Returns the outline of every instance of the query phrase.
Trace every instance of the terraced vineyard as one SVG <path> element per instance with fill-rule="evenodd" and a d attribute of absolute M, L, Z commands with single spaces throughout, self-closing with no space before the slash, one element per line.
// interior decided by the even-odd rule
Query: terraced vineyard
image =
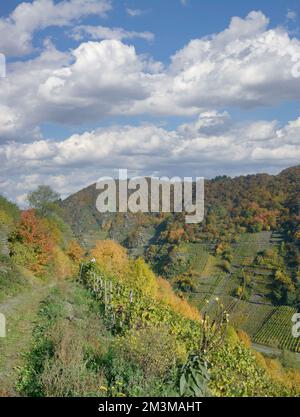
<path fill-rule="evenodd" d="M 207 306 L 207 302 L 212 298 L 210 297 L 220 294 L 220 291 L 218 290 L 223 282 L 230 275 L 225 273 L 219 268 L 218 263 L 218 259 L 210 255 L 209 254 L 205 265 L 197 280 L 197 293 L 192 296 L 191 301 L 201 310 Z"/>
<path fill-rule="evenodd" d="M 292 350 L 290 351 L 300 352 L 300 342 L 299 338 L 294 338 L 292 335 L 292 317 L 296 310 L 290 307 L 284 306 L 275 308 L 274 312 L 266 322 L 258 331 L 254 336 L 253 340 L 255 343 L 267 345 L 283 349 Z"/>
<path fill-rule="evenodd" d="M 235 327 L 244 330 L 251 338 L 257 333 L 270 317 L 276 309 L 275 307 L 267 305 L 251 303 L 242 300 L 238 302 L 236 307 L 230 316 L 230 321 Z"/>
<path fill-rule="evenodd" d="M 271 232 L 264 231 L 266 232 L 255 233 L 251 234 L 252 233 L 246 233 L 240 236 L 239 240 L 235 246 L 233 261 L 233 263 L 238 265 L 252 263 L 253 259 L 257 253 L 266 249 L 270 246 Z"/>
<path fill-rule="evenodd" d="M 195 244 L 189 243 L 191 244 L 185 244 L 181 246 L 179 250 L 183 250 L 185 254 L 185 252 L 186 252 L 190 259 L 191 264 L 191 268 L 196 272 L 200 274 L 202 273 L 205 268 L 207 263 L 210 256 L 209 254 L 201 244 L 193 243 Z"/>
<path fill-rule="evenodd" d="M 258 253 L 280 242 L 280 236 L 273 239 L 270 232 L 263 232 L 252 234 L 248 233 L 241 236 L 238 242 L 233 245 L 233 259 L 231 273 L 224 272 L 220 267 L 221 261 L 218 257 L 210 255 L 202 245 L 192 244 L 182 245 L 182 254 L 190 255 L 191 267 L 195 274 L 196 292 L 191 295 L 190 301 L 203 312 L 207 312 L 210 316 L 214 315 L 220 302 L 230 313 L 230 321 L 233 326 L 246 331 L 254 343 L 293 351 L 300 352 L 300 340 L 293 337 L 291 332 L 292 324 L 291 318 L 295 311 L 293 308 L 283 306 L 279 307 L 272 306 L 269 298 L 272 282 L 272 272 L 252 264 L 255 257 Z M 237 287 L 242 285 L 242 268 L 251 279 L 251 285 L 249 301 L 239 300 L 233 296 Z M 214 301 L 217 296 L 219 302 Z"/>

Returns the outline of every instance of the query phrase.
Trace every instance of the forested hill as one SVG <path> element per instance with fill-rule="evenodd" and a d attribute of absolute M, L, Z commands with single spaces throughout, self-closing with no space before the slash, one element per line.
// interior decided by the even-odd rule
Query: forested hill
<path fill-rule="evenodd" d="M 96 210 L 96 200 L 99 193 L 94 184 L 70 196 L 62 202 L 66 220 L 71 226 L 75 233 L 83 239 L 87 245 L 100 237 L 112 237 L 130 247 L 142 245 L 147 246 L 157 238 L 162 229 L 171 229 L 173 235 L 179 234 L 179 240 L 186 240 L 190 241 L 207 239 L 212 243 L 232 240 L 237 233 L 284 229 L 288 236 L 289 240 L 293 240 L 297 227 L 299 212 L 300 165 L 284 170 L 278 175 L 261 174 L 242 176 L 232 178 L 225 176 L 220 176 L 205 182 L 205 218 L 202 224 L 193 226 L 184 224 L 182 216 L 152 215 L 139 214 L 135 215 L 127 214 L 123 215 L 101 214 Z"/>

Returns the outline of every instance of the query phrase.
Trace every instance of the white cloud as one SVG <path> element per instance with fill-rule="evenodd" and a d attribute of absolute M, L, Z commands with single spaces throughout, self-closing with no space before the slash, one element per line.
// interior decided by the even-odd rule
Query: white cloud
<path fill-rule="evenodd" d="M 131 17 L 135 17 L 140 16 L 145 13 L 145 11 L 140 9 L 126 8 L 126 13 Z"/>
<path fill-rule="evenodd" d="M 80 25 L 76 27 L 72 30 L 71 36 L 76 40 L 81 40 L 87 38 L 94 40 L 112 39 L 117 40 L 131 39 L 138 38 L 143 39 L 147 41 L 151 41 L 154 40 L 154 34 L 148 31 L 141 32 L 133 31 L 128 31 L 122 28 L 112 28 L 101 26 Z"/>
<path fill-rule="evenodd" d="M 67 0 L 56 3 L 52 0 L 36 0 L 31 3 L 27 2 L 20 3 L 13 12 L 6 18 L 0 18 L 0 51 L 9 56 L 19 56 L 31 53 L 33 49 L 32 41 L 34 33 L 50 26 L 56 26 L 60 27 L 69 25 L 81 18 L 91 15 L 105 16 L 111 8 L 110 0 Z"/>
<path fill-rule="evenodd" d="M 288 10 L 286 17 L 288 21 L 289 20 L 295 22 L 297 19 L 297 12 L 296 12 L 292 10 Z"/>
<path fill-rule="evenodd" d="M 126 114 L 135 102 L 143 101 L 147 97 L 151 95 L 152 86 L 151 80 L 157 72 L 161 70 L 161 65 L 145 57 L 137 55 L 133 46 L 128 46 L 117 40 L 105 40 L 101 42 L 90 42 L 84 43 L 71 52 L 60 52 L 48 41 L 44 52 L 37 58 L 23 62 L 12 63 L 8 68 L 8 78 L 1 80 L 0 101 L 3 105 L 3 125 L 0 129 L 0 139 L 4 141 L 12 139 L 18 140 L 27 137 L 43 122 L 55 122 L 74 125 L 93 120 L 99 120 L 109 114 Z"/>
<path fill-rule="evenodd" d="M 193 40 L 173 56 L 169 67 L 136 52 L 135 48 L 115 39 L 83 43 L 71 51 L 61 53 L 48 41 L 42 54 L 36 58 L 25 62 L 16 62 L 8 67 L 8 78 L 1 80 L 0 101 L 0 136 L 5 143 L 0 149 L 0 165 L 4 179 L 0 185 L 2 190 L 9 190 L 12 196 L 21 196 L 38 183 L 49 183 L 65 194 L 97 179 L 99 166 L 104 170 L 119 167 L 128 167 L 136 171 L 150 173 L 158 170 L 163 174 L 212 175 L 225 173 L 234 174 L 268 169 L 273 171 L 300 162 L 300 118 L 280 127 L 277 121 L 257 121 L 245 124 L 233 122 L 224 108 L 231 106 L 247 108 L 300 99 L 300 78 L 293 77 L 292 69 L 300 55 L 300 40 L 290 37 L 283 28 L 268 29 L 268 20 L 262 13 L 252 12 L 245 19 L 233 18 L 227 30 L 209 37 Z M 107 115 L 165 115 L 196 116 L 201 113 L 194 123 L 184 123 L 173 131 L 153 125 L 116 127 L 75 135 L 61 142 L 42 139 L 39 128 L 43 122 L 64 123 L 74 126 L 89 121 L 99 121 Z"/>
<path fill-rule="evenodd" d="M 195 115 L 208 109 L 234 106 L 246 109 L 261 106 L 271 106 L 278 103 L 300 99 L 300 77 L 293 77 L 293 70 L 300 60 L 300 40 L 291 38 L 283 28 L 267 29 L 268 20 L 261 12 L 252 12 L 244 19 L 234 17 L 227 29 L 210 37 L 193 40 L 181 50 L 177 51 L 168 67 L 143 55 L 138 55 L 134 47 L 126 45 L 116 39 L 97 42 L 85 42 L 72 51 L 63 54 L 48 44 L 42 55 L 34 60 L 15 64 L 8 68 L 8 77 L 3 83 L 4 87 L 0 92 L 0 100 L 5 107 L 4 116 L 4 128 L 0 129 L 0 134 L 4 140 L 14 135 L 16 139 L 22 127 L 34 129 L 41 123 L 47 121 L 73 124 L 99 120 L 108 115 Z M 114 32 L 114 29 L 102 28 L 102 36 L 123 37 L 125 32 Z M 27 104 L 25 108 L 19 98 L 23 98 Z"/>
<path fill-rule="evenodd" d="M 14 143 L 3 145 L 0 149 L 0 172 L 4 179 L 0 184 L 0 192 L 8 192 L 10 197 L 22 199 L 23 194 L 41 183 L 50 184 L 65 196 L 93 182 L 101 175 L 111 175 L 116 168 L 128 168 L 131 174 L 149 175 L 155 172 L 164 175 L 212 176 L 222 174 L 234 175 L 258 171 L 265 172 L 267 166 L 269 170 L 278 171 L 288 166 L 298 164 L 300 159 L 300 117 L 282 127 L 275 121 L 262 121 L 239 123 L 232 121 L 228 113 L 219 113 L 215 111 L 203 112 L 193 123 L 181 125 L 175 130 L 170 130 L 150 124 L 138 126 L 119 126 L 76 134 L 62 141 L 37 140 L 30 144 Z"/>

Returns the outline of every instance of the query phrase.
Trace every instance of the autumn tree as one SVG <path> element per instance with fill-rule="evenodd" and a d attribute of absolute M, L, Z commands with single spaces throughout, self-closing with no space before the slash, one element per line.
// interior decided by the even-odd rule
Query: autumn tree
<path fill-rule="evenodd" d="M 128 270 L 129 265 L 129 261 L 127 255 L 126 249 L 113 240 L 104 240 L 102 241 L 97 241 L 94 248 L 91 251 L 91 257 L 95 258 L 97 263 L 105 272 L 121 276 Z"/>
<path fill-rule="evenodd" d="M 75 264 L 79 264 L 79 263 L 82 259 L 84 255 L 84 250 L 79 243 L 75 240 L 71 240 L 68 244 L 66 251 L 66 253 L 69 257 Z"/>
<path fill-rule="evenodd" d="M 33 209 L 22 212 L 20 221 L 16 229 L 12 234 L 10 238 L 11 254 L 19 264 L 21 264 L 29 269 L 38 275 L 43 275 L 48 264 L 52 256 L 52 252 L 54 245 L 52 237 L 46 226 L 45 221 L 36 216 L 36 211 Z"/>

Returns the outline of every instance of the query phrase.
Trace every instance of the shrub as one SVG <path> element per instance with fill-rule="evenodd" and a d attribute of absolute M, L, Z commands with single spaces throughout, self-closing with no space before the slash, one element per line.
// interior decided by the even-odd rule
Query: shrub
<path fill-rule="evenodd" d="M 79 264 L 82 259 L 84 255 L 84 250 L 76 240 L 71 240 L 68 244 L 66 249 L 66 253 L 72 261 L 73 262 L 77 265 Z"/>
<path fill-rule="evenodd" d="M 40 377 L 41 384 L 43 388 L 43 395 L 51 397 L 88 396 L 99 395 L 99 388 L 103 383 L 103 376 L 99 373 L 94 372 L 87 367 L 88 362 L 86 356 L 85 348 L 86 342 L 82 333 L 75 326 L 68 322 L 59 322 L 54 326 L 49 335 L 52 342 L 54 356 L 46 358 L 43 371 Z"/>
<path fill-rule="evenodd" d="M 153 378 L 151 377 L 163 378 L 170 369 L 179 363 L 183 363 L 186 359 L 186 350 L 183 344 L 178 342 L 175 336 L 170 334 L 167 328 L 163 326 L 157 327 L 150 325 L 141 329 L 132 329 L 128 331 L 124 337 L 118 338 L 115 347 L 118 355 L 125 359 L 125 361 L 138 364 L 142 370 L 145 378 Z"/>
<path fill-rule="evenodd" d="M 251 340 L 247 333 L 242 330 L 237 330 L 237 334 L 239 339 L 246 347 L 250 347 L 251 345 Z"/>

